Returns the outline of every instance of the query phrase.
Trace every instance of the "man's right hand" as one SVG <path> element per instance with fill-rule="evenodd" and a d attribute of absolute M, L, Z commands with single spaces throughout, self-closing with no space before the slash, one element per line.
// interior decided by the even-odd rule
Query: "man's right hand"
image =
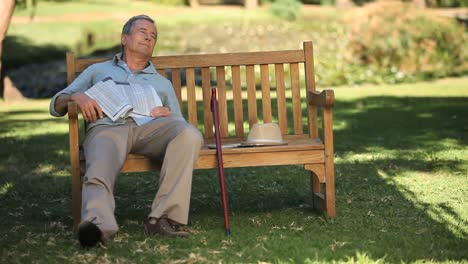
<path fill-rule="evenodd" d="M 73 93 L 70 98 L 70 100 L 76 103 L 79 107 L 85 120 L 88 122 L 94 122 L 104 116 L 101 108 L 95 100 L 85 94 L 81 92 L 76 92 L 78 93 Z"/>

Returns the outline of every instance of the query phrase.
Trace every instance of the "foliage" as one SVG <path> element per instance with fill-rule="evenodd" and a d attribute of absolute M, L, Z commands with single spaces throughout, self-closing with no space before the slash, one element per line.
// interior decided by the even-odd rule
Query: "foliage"
<path fill-rule="evenodd" d="M 300 2 L 304 4 L 308 4 L 323 5 L 334 5 L 336 1 L 337 0 L 301 0 Z"/>
<path fill-rule="evenodd" d="M 412 75 L 433 76 L 437 77 L 461 74 L 468 71 L 468 51 L 466 47 L 468 36 L 464 29 L 453 21 L 413 8 L 411 5 L 394 1 L 382 1 L 368 5 L 363 8 L 351 13 L 347 18 L 347 23 L 350 28 L 349 51 L 349 62 L 374 67 L 378 69 L 388 69 L 399 72 L 402 76 L 408 74 Z"/>
<path fill-rule="evenodd" d="M 165 5 L 176 6 L 180 6 L 187 5 L 188 1 L 189 0 L 148 0 L 146 1 L 152 2 L 156 4 Z"/>
<path fill-rule="evenodd" d="M 361 6 L 368 3 L 374 2 L 376 0 L 354 0 L 350 1 L 357 5 L 360 6 Z"/>
<path fill-rule="evenodd" d="M 301 7 L 301 3 L 297 0 L 276 0 L 271 4 L 270 9 L 273 15 L 290 21 L 296 20 L 299 15 Z"/>
<path fill-rule="evenodd" d="M 430 7 L 468 7 L 468 0 L 425 0 L 427 6 Z M 352 0 L 352 2 L 360 6 L 365 5 L 363 4 L 374 2 L 380 0 Z M 404 2 L 410 2 L 413 0 L 401 0 Z M 310 0 L 313 1 L 320 1 L 318 0 Z"/>
<path fill-rule="evenodd" d="M 399 67 L 389 67 L 364 63 L 356 59 L 350 51 L 350 42 L 352 38 L 346 20 L 342 19 L 344 12 L 331 7 L 304 8 L 294 22 L 273 18 L 269 10 L 265 8 L 260 8 L 254 11 L 220 7 L 195 10 L 184 8 L 159 6 L 147 1 L 129 5 L 129 0 L 95 0 L 92 5 L 81 2 L 72 2 L 65 5 L 52 2 L 40 2 L 36 11 L 37 20 L 25 23 L 13 23 L 9 30 L 3 58 L 9 63 L 6 70 L 14 82 L 22 91 L 39 87 L 35 78 L 48 81 L 49 93 L 30 93 L 45 96 L 63 87 L 62 76 L 44 76 L 40 73 L 53 74 L 54 70 L 42 71 L 40 66 L 21 70 L 14 68 L 51 59 L 58 60 L 64 64 L 65 50 L 74 52 L 80 56 L 88 56 L 100 50 L 102 54 L 112 54 L 119 46 L 119 37 L 122 21 L 115 18 L 115 14 L 126 10 L 124 15 L 128 17 L 136 13 L 158 14 L 157 18 L 160 35 L 155 53 L 160 55 L 169 54 L 229 52 L 296 49 L 300 47 L 303 40 L 313 40 L 317 86 L 321 87 L 341 85 L 352 85 L 364 83 L 392 83 L 413 82 L 417 80 L 440 76 L 429 72 L 424 74 L 403 72 Z M 460 39 L 466 38 L 466 33 L 460 32 L 459 28 L 442 19 L 451 28 L 457 28 L 457 39 L 437 42 L 447 47 L 446 51 L 460 44 Z M 379 25 L 382 31 L 391 32 L 394 21 Z M 430 38 L 440 39 L 452 32 L 439 32 Z M 56 18 L 56 22 L 40 22 L 41 17 Z M 17 10 L 16 16 L 23 18 L 29 15 L 25 11 Z M 67 20 L 68 15 L 72 18 L 78 14 L 83 18 L 79 21 Z M 462 70 L 457 72 L 448 66 L 448 74 L 463 74 Z M 65 76 L 65 72 L 57 70 L 55 74 Z M 30 73 L 31 78 L 24 78 L 25 71 Z M 94 39 L 92 43 L 88 41 L 90 33 Z M 432 23 L 428 23 L 431 28 L 439 26 Z M 426 32 L 430 29 L 423 28 L 420 32 Z M 397 41 L 389 38 L 389 44 Z M 97 20 L 96 13 L 102 18 Z M 363 20 L 357 16 L 354 20 Z M 460 60 L 456 57 L 452 63 Z M 445 25 L 439 30 L 446 30 Z M 350 24 L 357 23 L 351 20 Z M 468 52 L 466 47 L 463 52 Z"/>
<path fill-rule="evenodd" d="M 466 132 L 468 121 L 468 96 L 467 77 L 406 85 L 336 88 L 335 92 L 337 101 L 334 108 L 334 127 L 337 218 L 328 219 L 311 211 L 310 188 L 310 175 L 300 166 L 257 167 L 226 169 L 232 236 L 224 236 L 217 170 L 197 170 L 193 179 L 190 222 L 186 228 L 193 234 L 187 240 L 145 236 L 142 227 L 158 185 L 158 177 L 151 173 L 122 174 L 118 177 L 115 188 L 116 202 L 116 215 L 120 228 L 112 243 L 107 246 L 82 251 L 71 228 L 71 186 L 68 146 L 68 124 L 66 118 L 53 118 L 48 113 L 49 100 L 31 100 L 15 104 L 0 104 L 0 263 L 271 263 L 466 263 L 468 234 L 468 136 Z"/>
<path fill-rule="evenodd" d="M 19 8 L 26 8 L 32 6 L 36 6 L 38 0 L 15 0 L 16 6 Z"/>
<path fill-rule="evenodd" d="M 426 0 L 426 4 L 430 7 L 468 7 L 468 0 Z"/>

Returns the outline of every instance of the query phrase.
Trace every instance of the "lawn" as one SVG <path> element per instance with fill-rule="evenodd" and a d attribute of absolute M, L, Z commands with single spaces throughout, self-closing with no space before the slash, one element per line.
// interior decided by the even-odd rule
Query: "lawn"
<path fill-rule="evenodd" d="M 232 236 L 224 236 L 217 170 L 196 170 L 194 177 L 190 223 L 186 228 L 193 233 L 189 239 L 172 239 L 144 236 L 142 227 L 157 187 L 157 177 L 149 173 L 120 175 L 116 188 L 116 215 L 121 229 L 110 245 L 86 251 L 81 249 L 72 231 L 70 181 L 66 119 L 53 118 L 48 116 L 48 100 L 30 100 L 15 104 L 0 103 L 0 263 L 317 263 L 347 262 L 352 263 L 396 262 L 413 263 L 466 263 L 468 259 L 468 88 L 468 77 L 402 85 L 342 87 L 335 89 L 337 103 L 334 112 L 337 208 L 337 218 L 328 219 L 311 211 L 308 174 L 300 167 L 292 166 L 226 169 Z"/>

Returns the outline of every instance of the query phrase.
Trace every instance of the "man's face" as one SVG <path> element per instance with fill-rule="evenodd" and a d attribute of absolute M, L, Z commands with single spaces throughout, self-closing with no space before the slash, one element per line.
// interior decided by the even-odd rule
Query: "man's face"
<path fill-rule="evenodd" d="M 141 54 L 146 56 L 151 57 L 157 38 L 157 30 L 154 24 L 147 20 L 143 19 L 139 19 L 134 23 L 130 33 L 128 35 L 122 34 L 121 40 L 123 45 L 124 45 L 124 49 L 127 54 L 134 53 Z"/>

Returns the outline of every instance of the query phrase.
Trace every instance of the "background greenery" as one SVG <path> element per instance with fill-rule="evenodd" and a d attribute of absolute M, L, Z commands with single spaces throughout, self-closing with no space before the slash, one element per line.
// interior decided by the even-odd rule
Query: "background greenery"
<path fill-rule="evenodd" d="M 144 12 L 157 18 L 160 35 L 156 54 L 178 54 L 185 53 L 250 51 L 300 48 L 303 40 L 312 40 L 314 44 L 317 82 L 319 86 L 352 85 L 366 83 L 398 83 L 452 76 L 465 75 L 468 71 L 468 33 L 455 19 L 443 17 L 434 10 L 421 11 L 402 3 L 397 4 L 377 3 L 358 8 L 339 10 L 330 6 L 302 6 L 299 10 L 286 2 L 277 2 L 252 11 L 233 6 L 205 6 L 196 10 L 186 7 L 159 6 L 147 1 L 115 0 L 49 2 L 40 1 L 35 9 L 35 15 L 31 20 L 28 9 L 17 9 L 5 43 L 4 64 L 8 74 L 27 97 L 49 97 L 65 85 L 64 53 L 71 50 L 80 56 L 109 55 L 118 51 L 121 25 L 133 14 Z M 31 64 L 44 63 L 51 60 L 62 62 L 49 65 L 31 66 Z M 45 74 L 43 68 L 52 69 Z M 384 15 L 387 9 L 393 10 Z"/>

